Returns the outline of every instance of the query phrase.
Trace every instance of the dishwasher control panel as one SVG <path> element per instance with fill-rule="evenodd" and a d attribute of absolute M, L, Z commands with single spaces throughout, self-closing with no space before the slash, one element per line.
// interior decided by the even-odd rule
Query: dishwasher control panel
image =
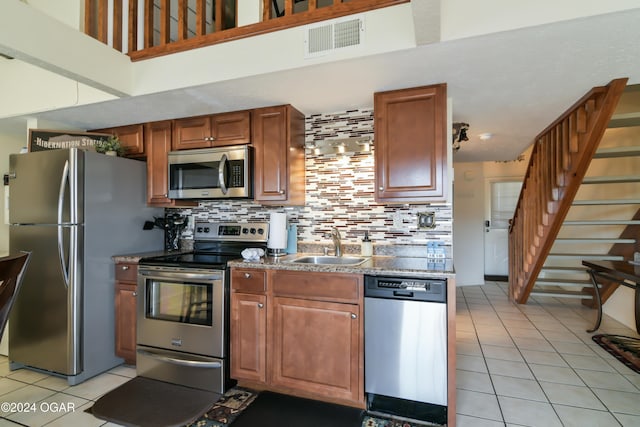
<path fill-rule="evenodd" d="M 446 303 L 446 287 L 447 283 L 446 279 L 430 279 L 381 276 L 365 276 L 365 297 L 413 300 Z"/>

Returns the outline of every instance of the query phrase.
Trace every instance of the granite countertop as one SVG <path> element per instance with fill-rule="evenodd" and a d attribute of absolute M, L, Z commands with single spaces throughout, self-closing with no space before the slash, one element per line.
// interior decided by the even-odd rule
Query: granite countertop
<path fill-rule="evenodd" d="M 271 269 L 301 271 L 345 273 L 380 275 L 396 275 L 418 277 L 454 277 L 455 273 L 452 258 L 438 259 L 433 259 L 421 257 L 378 255 L 370 257 L 364 262 L 358 265 L 331 265 L 299 264 L 290 262 L 302 256 L 320 256 L 316 253 L 299 253 L 278 257 L 265 256 L 255 261 L 236 260 L 229 262 L 229 267 Z M 190 251 L 163 251 L 157 251 L 115 255 L 111 258 L 117 263 L 137 263 L 141 258 L 182 253 L 186 253 Z M 359 256 L 354 254 L 347 254 L 344 256 Z"/>
<path fill-rule="evenodd" d="M 157 251 L 145 252 L 129 254 L 120 254 L 112 256 L 112 259 L 117 263 L 138 263 L 141 258 L 150 257 L 170 255 L 191 252 L 187 250 L 183 251 L 175 251 L 159 250 Z"/>
<path fill-rule="evenodd" d="M 256 268 L 301 271 L 347 273 L 385 275 L 400 275 L 418 277 L 454 277 L 455 273 L 453 266 L 453 260 L 449 258 L 438 260 L 426 258 L 393 256 L 373 256 L 363 263 L 355 266 L 337 265 L 297 264 L 289 262 L 304 256 L 316 256 L 320 254 L 306 253 L 299 253 L 276 258 L 267 256 L 255 261 L 236 260 L 229 263 L 230 267 L 249 268 Z"/>

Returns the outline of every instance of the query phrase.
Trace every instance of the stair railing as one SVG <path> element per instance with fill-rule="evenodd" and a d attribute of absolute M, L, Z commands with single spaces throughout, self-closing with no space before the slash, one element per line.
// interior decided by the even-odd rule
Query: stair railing
<path fill-rule="evenodd" d="M 509 231 L 509 296 L 512 301 L 522 304 L 526 303 L 539 273 L 547 257 L 602 137 L 626 85 L 627 78 L 613 80 L 605 87 L 595 87 L 578 101 L 541 133 L 536 137 L 518 201 Z"/>

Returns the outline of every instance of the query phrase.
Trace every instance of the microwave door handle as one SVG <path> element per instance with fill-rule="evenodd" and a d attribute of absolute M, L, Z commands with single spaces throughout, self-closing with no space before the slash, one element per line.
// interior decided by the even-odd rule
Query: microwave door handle
<path fill-rule="evenodd" d="M 218 169 L 219 175 L 219 183 L 221 190 L 224 195 L 226 195 L 228 191 L 227 184 L 225 181 L 226 175 L 226 171 L 227 167 L 228 159 L 226 154 L 223 154 L 221 159 L 220 162 L 219 171 Z"/>

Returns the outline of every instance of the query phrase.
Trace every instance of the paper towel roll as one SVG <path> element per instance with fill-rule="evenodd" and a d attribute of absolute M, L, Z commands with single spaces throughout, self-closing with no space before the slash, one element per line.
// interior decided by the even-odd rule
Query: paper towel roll
<path fill-rule="evenodd" d="M 285 249 L 287 246 L 287 220 L 286 213 L 273 212 L 270 216 L 269 229 L 269 235 L 267 245 L 268 249 Z"/>

